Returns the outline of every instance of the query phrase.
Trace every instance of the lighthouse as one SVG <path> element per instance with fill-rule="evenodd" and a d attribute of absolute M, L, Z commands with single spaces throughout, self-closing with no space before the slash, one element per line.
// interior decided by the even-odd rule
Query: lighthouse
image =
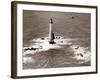
<path fill-rule="evenodd" d="M 53 27 L 52 29 L 53 22 L 52 18 L 50 18 L 49 29 L 49 43 L 51 44 L 55 44 L 55 40 L 54 42 L 55 37 L 53 31 Z"/>

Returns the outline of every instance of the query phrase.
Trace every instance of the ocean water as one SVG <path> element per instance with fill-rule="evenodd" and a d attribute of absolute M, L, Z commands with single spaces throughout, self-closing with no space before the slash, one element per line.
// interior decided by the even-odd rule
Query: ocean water
<path fill-rule="evenodd" d="M 62 39 L 63 41 L 63 43 L 57 42 L 55 39 L 56 43 L 57 44 L 53 44 L 45 43 L 49 41 L 45 40 L 47 41 L 39 41 L 39 39 L 33 39 L 35 40 L 28 42 L 30 43 L 26 45 L 29 47 L 30 46 L 35 47 L 33 46 L 39 45 L 43 46 L 43 48 L 39 50 L 35 51 L 27 51 L 23 53 L 23 69 L 31 69 L 46 68 L 51 68 L 66 67 L 73 67 L 90 66 L 91 64 L 91 55 L 90 44 L 90 40 L 88 39 L 82 39 L 84 38 L 77 39 L 73 38 L 75 39 Z"/>

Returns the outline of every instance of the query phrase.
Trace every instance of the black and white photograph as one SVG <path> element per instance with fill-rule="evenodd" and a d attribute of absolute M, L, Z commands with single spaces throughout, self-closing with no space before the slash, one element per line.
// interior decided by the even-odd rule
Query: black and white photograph
<path fill-rule="evenodd" d="M 90 39 L 91 37 L 90 26 L 90 22 L 91 18 L 89 13 L 77 13 L 65 12 L 67 13 L 61 12 L 54 12 L 36 11 L 32 11 L 24 10 L 23 13 L 23 69 L 45 68 L 49 68 L 66 67 L 73 67 L 80 66 L 78 67 L 85 66 L 89 66 L 91 65 L 91 61 L 90 59 L 91 55 L 91 51 L 90 47 L 91 47 L 90 43 L 91 43 Z"/>
<path fill-rule="evenodd" d="M 97 13 L 96 15 L 97 10 L 96 6 L 89 6 L 73 5 L 57 4 L 41 3 L 21 2 L 12 2 L 12 7 L 13 5 L 12 12 L 13 16 L 12 25 L 12 33 L 13 31 L 12 40 L 12 48 L 13 46 L 12 55 L 12 68 L 13 66 L 12 72 L 12 76 L 17 77 L 26 77 L 43 76 L 56 75 L 56 76 L 61 74 L 77 74 L 96 73 L 97 71 L 97 67 L 96 69 L 97 63 L 97 41 L 96 43 L 97 35 L 96 31 L 97 29 Z"/>

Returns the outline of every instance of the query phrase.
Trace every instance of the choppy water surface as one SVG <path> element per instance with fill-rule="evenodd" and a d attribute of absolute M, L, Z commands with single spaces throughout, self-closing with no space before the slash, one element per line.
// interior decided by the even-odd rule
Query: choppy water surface
<path fill-rule="evenodd" d="M 65 67 L 69 67 L 84 66 L 90 66 L 90 61 L 91 63 L 90 58 L 91 57 L 90 50 L 90 43 L 89 39 L 61 39 L 64 41 L 60 43 L 58 39 L 58 42 L 56 39 L 56 44 L 52 44 L 54 45 L 48 43 L 48 41 L 41 41 L 38 39 L 34 39 L 36 40 L 31 41 L 28 46 L 29 48 L 29 46 L 33 46 L 33 47 L 38 45 L 42 46 L 42 49 L 34 51 L 27 51 L 23 53 L 23 69 L 27 69 L 42 68 L 50 68 Z"/>

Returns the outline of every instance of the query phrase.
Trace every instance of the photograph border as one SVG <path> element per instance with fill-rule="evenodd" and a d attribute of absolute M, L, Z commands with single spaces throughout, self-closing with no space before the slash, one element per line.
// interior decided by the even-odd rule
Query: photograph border
<path fill-rule="evenodd" d="M 98 14 L 98 10 L 97 6 L 82 5 L 67 4 L 63 4 L 53 3 L 46 3 L 36 2 L 32 2 L 18 1 L 12 1 L 11 4 L 11 77 L 14 78 L 27 78 L 38 77 L 42 77 L 57 76 L 61 76 L 70 75 L 74 75 L 89 74 L 93 74 L 98 72 L 98 64 L 97 66 L 98 62 L 98 52 L 97 54 L 98 48 L 98 44 L 97 46 L 98 42 L 98 31 L 97 33 L 98 29 L 97 25 L 98 23 L 98 17 L 97 16 L 98 16 L 97 12 Z M 70 73 L 56 74 L 39 75 L 25 76 L 17 76 L 17 43 L 18 45 L 17 40 L 17 4 L 24 4 L 31 5 L 29 4 L 40 5 L 52 6 L 67 7 L 73 7 L 88 8 L 92 8 L 96 9 L 96 25 L 95 24 L 96 28 L 96 46 L 95 44 L 96 50 L 96 66 L 95 64 L 96 68 L 96 71 L 92 72 L 86 72 L 74 73 Z"/>

